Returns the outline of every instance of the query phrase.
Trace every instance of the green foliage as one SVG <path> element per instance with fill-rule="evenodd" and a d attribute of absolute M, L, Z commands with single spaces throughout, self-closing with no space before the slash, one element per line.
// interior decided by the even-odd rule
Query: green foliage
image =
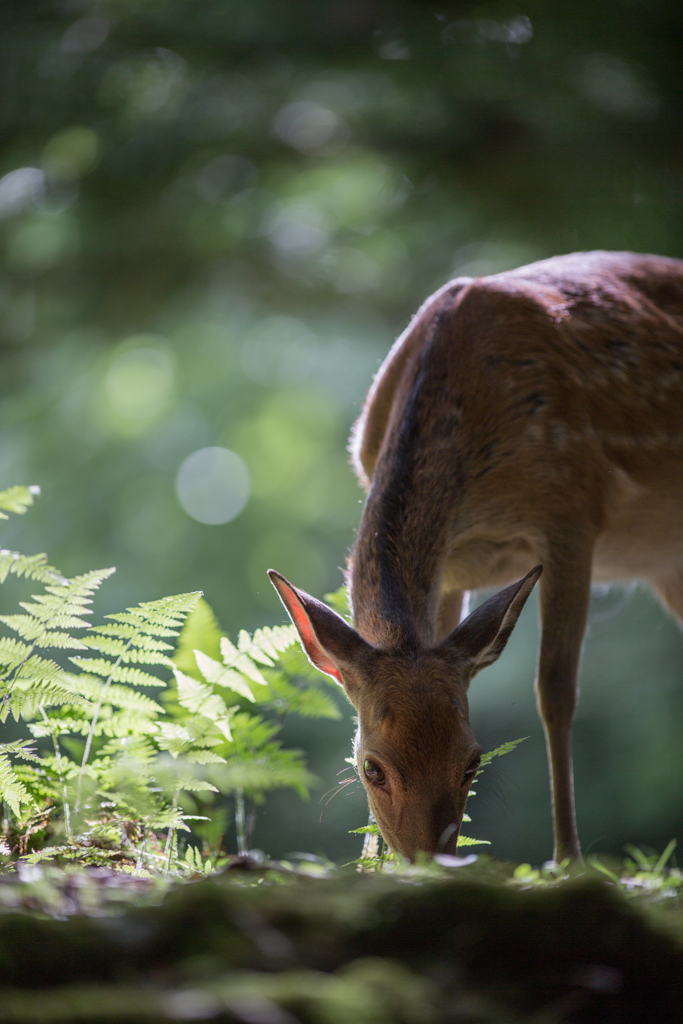
<path fill-rule="evenodd" d="M 258 629 L 252 636 L 243 630 L 234 645 L 220 628 L 214 614 L 197 592 L 147 602 L 106 616 L 104 624 L 89 624 L 93 595 L 114 569 L 106 569 L 67 579 L 41 556 L 32 559 L 4 551 L 3 580 L 11 573 L 44 583 L 44 592 L 21 604 L 24 614 L 0 615 L 0 623 L 20 637 L 0 637 L 0 720 L 24 721 L 32 737 L 0 744 L 0 797 L 4 803 L 2 854 L 13 862 L 18 854 L 34 861 L 56 858 L 88 865 L 112 864 L 134 873 L 206 871 L 226 857 L 221 845 L 228 822 L 224 799 L 234 799 L 238 851 L 247 852 L 255 807 L 270 789 L 292 788 L 304 799 L 315 778 L 307 771 L 301 751 L 285 749 L 276 737 L 285 716 L 291 712 L 307 717 L 338 717 L 339 712 L 320 677 L 298 651 L 296 633 L 291 626 Z M 0 494 L 0 508 L 22 512 L 32 501 L 32 489 L 15 488 Z M 186 832 L 192 841 L 181 856 L 178 851 L 178 831 Z M 162 704 L 143 690 L 161 691 Z M 204 832 L 204 860 L 196 844 Z M 54 659 L 36 653 L 36 649 L 52 651 Z M 71 648 L 83 653 L 64 655 Z"/>
<path fill-rule="evenodd" d="M 325 594 L 324 598 L 328 605 L 336 611 L 340 615 L 345 618 L 350 622 L 352 617 L 348 590 L 345 584 L 335 591 Z"/>
<path fill-rule="evenodd" d="M 213 611 L 204 598 L 200 597 L 191 614 L 187 619 L 178 640 L 173 656 L 173 661 L 176 667 L 187 675 L 202 678 L 197 666 L 194 651 L 199 648 L 202 653 L 216 660 L 220 657 L 220 648 L 221 638 L 225 635 Z"/>

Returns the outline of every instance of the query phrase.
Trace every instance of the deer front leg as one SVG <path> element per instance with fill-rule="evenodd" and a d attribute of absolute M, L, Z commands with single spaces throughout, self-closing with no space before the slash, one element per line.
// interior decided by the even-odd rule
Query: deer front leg
<path fill-rule="evenodd" d="M 453 631 L 457 625 L 465 619 L 469 613 L 470 599 L 470 591 L 456 590 L 442 594 L 439 601 L 435 631 L 435 640 L 440 642 Z"/>
<path fill-rule="evenodd" d="M 683 566 L 674 566 L 667 575 L 657 577 L 650 580 L 651 585 L 664 608 L 676 618 L 681 626 L 683 626 Z"/>
<path fill-rule="evenodd" d="M 581 855 L 575 819 L 572 754 L 572 729 L 578 694 L 578 671 L 589 603 L 593 545 L 583 544 L 569 548 L 566 539 L 556 547 L 549 546 L 540 587 L 541 643 L 536 688 L 537 704 L 545 731 L 549 764 L 554 826 L 554 858 L 557 863 L 565 858 L 580 859 Z"/>

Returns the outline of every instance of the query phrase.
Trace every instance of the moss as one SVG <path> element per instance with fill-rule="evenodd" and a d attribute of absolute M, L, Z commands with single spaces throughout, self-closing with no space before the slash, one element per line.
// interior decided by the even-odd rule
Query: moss
<path fill-rule="evenodd" d="M 269 869 L 228 873 L 192 884 L 171 886 L 163 897 L 158 887 L 130 897 L 132 904 L 123 910 L 100 906 L 93 917 L 81 912 L 61 920 L 15 909 L 0 916 L 0 1021 L 160 1021 L 184 1018 L 314 1024 L 435 1024 L 455 1021 L 503 1024 L 526 1020 L 610 1022 L 679 1021 L 683 995 L 683 949 L 674 935 L 608 883 L 589 877 L 526 890 L 506 883 L 507 869 L 482 865 L 477 872 L 462 868 L 457 877 L 421 880 L 416 876 L 345 875 L 325 880 L 291 877 L 286 885 Z"/>

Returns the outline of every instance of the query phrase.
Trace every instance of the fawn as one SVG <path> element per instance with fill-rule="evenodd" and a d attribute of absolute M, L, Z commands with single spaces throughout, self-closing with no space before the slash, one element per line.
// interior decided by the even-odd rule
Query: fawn
<path fill-rule="evenodd" d="M 350 443 L 356 471 L 369 492 L 348 574 L 355 629 L 330 609 L 271 571 L 271 579 L 297 628 L 310 661 L 339 682 L 358 712 L 357 765 L 373 814 L 390 849 L 412 860 L 418 851 L 455 851 L 468 789 L 477 771 L 480 752 L 469 723 L 467 692 L 472 677 L 500 655 L 535 582 L 540 577 L 541 638 L 535 694 L 546 737 L 551 780 L 556 860 L 581 857 L 574 810 L 571 736 L 578 691 L 577 678 L 592 581 L 646 580 L 667 609 L 683 623 L 683 261 L 628 253 L 590 252 L 558 257 L 481 279 L 459 278 L 445 285 L 426 301 L 391 350 L 373 383 Z M 509 584 L 525 575 L 463 618 L 468 591 Z"/>

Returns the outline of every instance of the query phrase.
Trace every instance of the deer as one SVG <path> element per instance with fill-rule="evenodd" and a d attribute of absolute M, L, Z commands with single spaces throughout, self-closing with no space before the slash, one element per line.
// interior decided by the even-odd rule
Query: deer
<path fill-rule="evenodd" d="M 578 697 L 578 676 L 592 584 L 646 581 L 667 611 L 683 625 L 683 261 L 651 255 L 597 251 L 559 256 L 486 277 L 453 279 L 427 299 L 393 346 L 373 382 L 351 438 L 352 462 L 368 495 L 346 574 L 354 625 L 271 569 L 269 574 L 312 663 L 342 686 L 359 715 L 354 754 L 372 813 L 389 848 L 411 862 L 418 854 L 455 853 L 467 795 L 482 756 L 469 722 L 468 689 L 473 677 L 500 656 L 531 590 L 539 579 L 540 640 L 534 691 L 547 745 L 556 862 L 581 859 L 574 804 L 572 730 Z M 504 588 L 467 615 L 468 596 L 479 589 Z"/>

